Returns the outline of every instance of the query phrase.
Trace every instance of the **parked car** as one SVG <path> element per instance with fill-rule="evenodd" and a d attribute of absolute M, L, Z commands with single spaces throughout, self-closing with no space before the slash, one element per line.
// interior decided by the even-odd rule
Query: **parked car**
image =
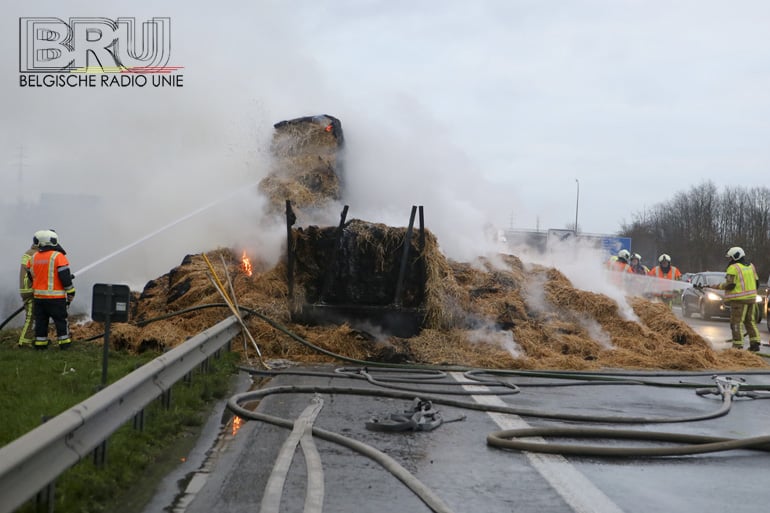
<path fill-rule="evenodd" d="M 730 308 L 724 302 L 724 290 L 709 288 L 725 281 L 725 272 L 706 272 L 694 273 L 691 281 L 692 287 L 685 288 L 682 292 L 682 313 L 684 317 L 691 317 L 693 313 L 698 313 L 702 319 L 709 320 L 713 317 L 730 317 Z M 767 293 L 757 295 L 757 323 L 767 316 Z"/>
<path fill-rule="evenodd" d="M 688 273 L 683 273 L 680 279 L 681 281 L 685 281 L 686 282 L 691 283 L 692 279 L 695 274 L 696 273 L 686 272 Z"/>

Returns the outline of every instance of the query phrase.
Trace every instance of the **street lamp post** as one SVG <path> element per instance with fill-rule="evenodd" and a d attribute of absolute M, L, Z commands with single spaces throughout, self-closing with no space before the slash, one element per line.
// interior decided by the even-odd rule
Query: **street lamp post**
<path fill-rule="evenodd" d="M 574 229 L 575 235 L 577 238 L 578 228 L 578 223 L 579 201 L 579 181 L 576 177 L 575 181 L 577 186 L 576 202 L 575 217 L 575 222 Z"/>

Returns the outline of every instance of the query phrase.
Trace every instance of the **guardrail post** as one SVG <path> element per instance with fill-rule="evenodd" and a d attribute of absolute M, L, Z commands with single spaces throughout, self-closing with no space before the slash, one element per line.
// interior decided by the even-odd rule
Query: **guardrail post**
<path fill-rule="evenodd" d="M 185 384 L 186 385 L 191 385 L 193 380 L 193 375 L 191 370 L 190 372 L 186 373 L 183 379 L 183 381 Z"/>
<path fill-rule="evenodd" d="M 133 429 L 140 431 L 144 431 L 145 421 L 145 410 L 141 409 L 133 418 Z"/>
<path fill-rule="evenodd" d="M 40 513 L 44 511 L 48 513 L 54 513 L 55 505 L 55 481 L 52 481 L 42 490 L 36 495 L 36 504 L 35 508 L 36 512 Z"/>
<path fill-rule="evenodd" d="M 168 390 L 164 391 L 161 395 L 161 403 L 164 409 L 168 410 L 171 406 L 171 401 L 172 391 L 170 387 Z"/>
<path fill-rule="evenodd" d="M 106 462 L 107 445 L 107 441 L 106 439 L 95 447 L 93 451 L 93 459 L 94 465 L 99 468 L 103 468 Z"/>

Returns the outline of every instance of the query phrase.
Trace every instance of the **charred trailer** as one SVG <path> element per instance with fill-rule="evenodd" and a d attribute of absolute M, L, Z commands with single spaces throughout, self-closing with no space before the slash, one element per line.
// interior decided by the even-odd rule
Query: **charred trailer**
<path fill-rule="evenodd" d="M 287 200 L 287 267 L 290 309 L 293 321 L 310 325 L 346 323 L 364 331 L 378 331 L 384 334 L 405 338 L 418 334 L 425 320 L 426 274 L 425 248 L 427 243 L 435 240 L 426 236 L 422 206 L 413 206 L 407 228 L 394 227 L 357 220 L 346 221 L 348 206 L 343 207 L 338 227 L 320 227 L 292 228 L 296 218 L 292 210 L 291 203 Z M 414 221 L 419 210 L 419 216 L 417 228 Z"/>

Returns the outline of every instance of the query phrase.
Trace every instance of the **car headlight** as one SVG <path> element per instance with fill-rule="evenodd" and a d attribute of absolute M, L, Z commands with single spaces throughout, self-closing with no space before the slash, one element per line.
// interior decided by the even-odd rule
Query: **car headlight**
<path fill-rule="evenodd" d="M 709 292 L 707 293 L 706 294 L 706 298 L 711 301 L 718 301 L 722 300 L 722 297 L 719 295 L 713 292 Z"/>

